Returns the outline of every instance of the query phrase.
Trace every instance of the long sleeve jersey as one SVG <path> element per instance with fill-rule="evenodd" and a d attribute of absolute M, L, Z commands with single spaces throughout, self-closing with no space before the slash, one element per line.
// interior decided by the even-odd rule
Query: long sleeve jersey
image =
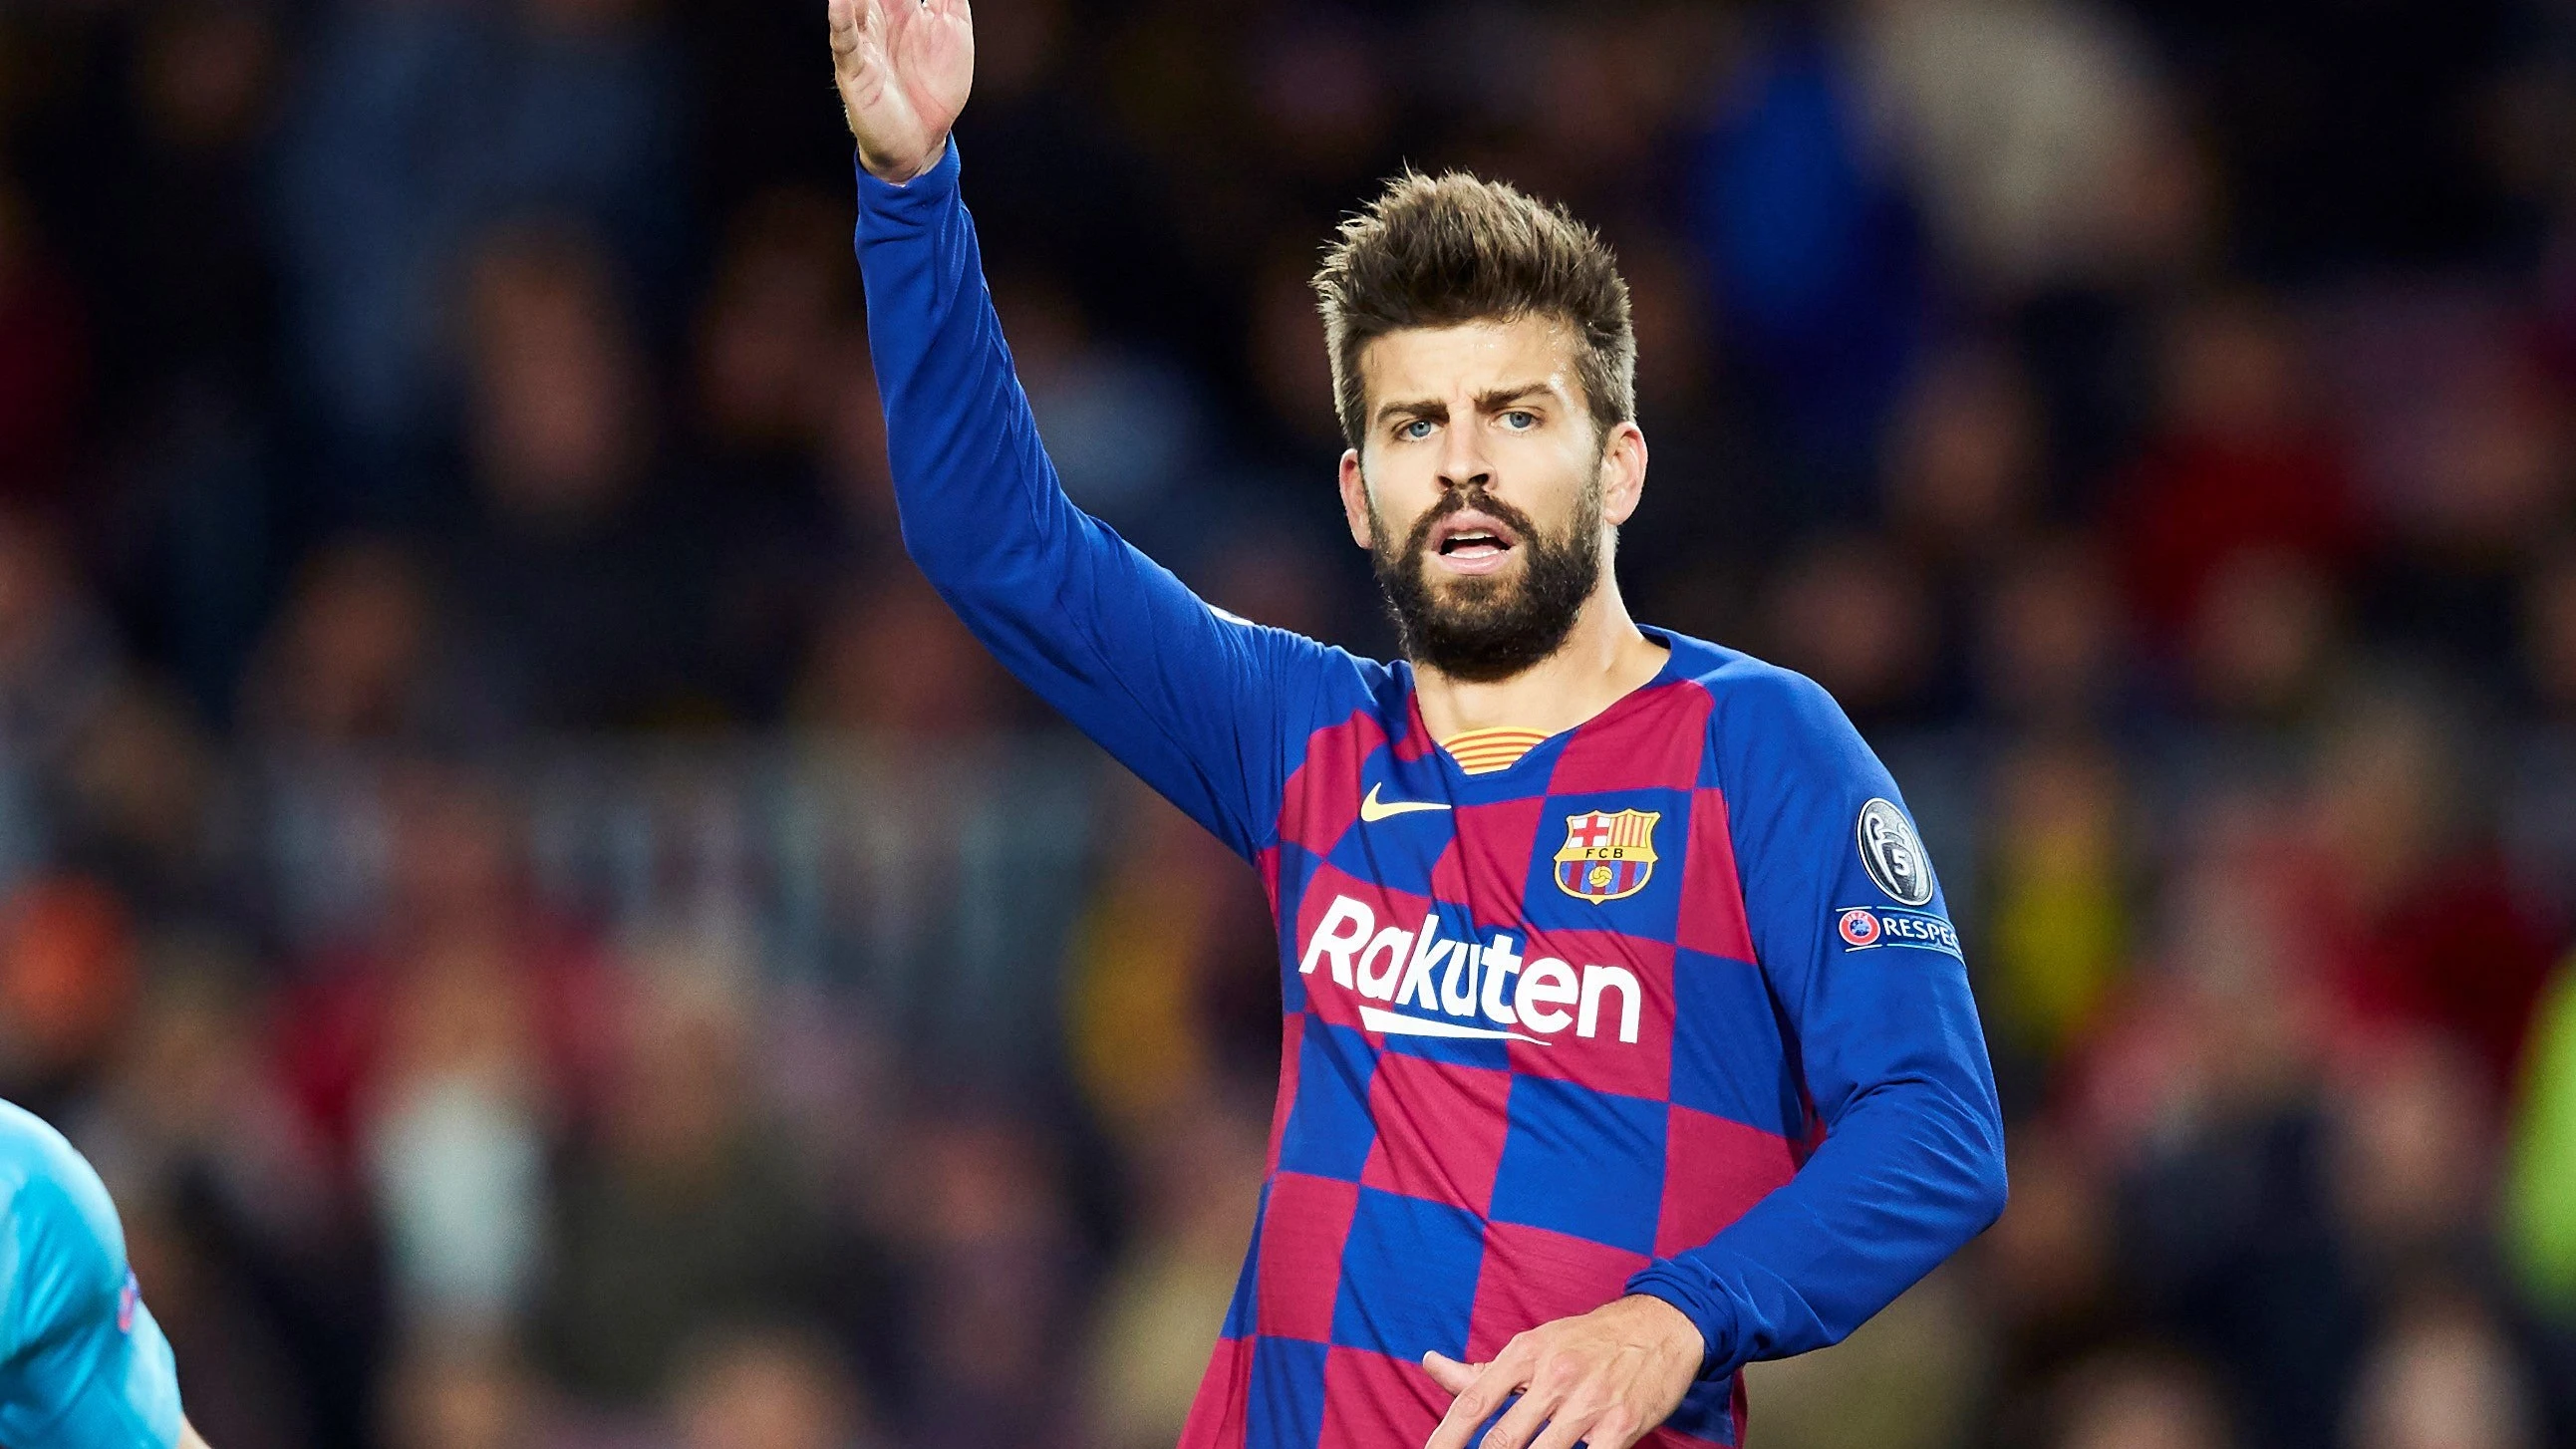
<path fill-rule="evenodd" d="M 953 145 L 936 168 L 898 188 L 861 173 L 857 244 L 905 543 L 932 583 L 1004 664 L 1111 753 L 1257 867 L 1276 911 L 1284 1058 L 1253 1242 L 1182 1442 L 1184 1449 L 1381 1449 L 1424 1442 L 1449 1402 L 1418 1363 L 1426 1351 L 1481 1363 L 1518 1332 L 1641 1292 L 1686 1313 L 1707 1344 L 1700 1378 L 1650 1444 L 1740 1444 L 1743 1364 L 1833 1344 L 1991 1222 L 2004 1200 L 2000 1114 L 1955 932 L 1897 787 L 1827 694 L 1805 678 L 1726 648 L 1650 627 L 1669 659 L 1649 683 L 1499 769 L 1472 769 L 1427 735 L 1409 666 L 1379 662 L 1216 610 L 1062 495 L 990 304 Z"/>

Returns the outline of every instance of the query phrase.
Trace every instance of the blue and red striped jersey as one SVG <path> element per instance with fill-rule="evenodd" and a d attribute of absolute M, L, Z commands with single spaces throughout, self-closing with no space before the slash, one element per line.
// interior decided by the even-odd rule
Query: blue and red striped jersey
<path fill-rule="evenodd" d="M 1406 664 L 1384 664 L 1217 611 L 1064 497 L 1041 445 L 988 299 L 953 145 L 939 167 L 901 188 L 862 175 L 858 249 L 906 544 L 937 589 L 1007 665 L 1098 742 L 1260 868 L 1278 918 L 1285 1051 L 1254 1241 L 1182 1443 L 1186 1449 L 1373 1449 L 1424 1442 L 1448 1405 L 1418 1361 L 1429 1350 L 1480 1363 L 1518 1332 L 1637 1292 L 1663 1297 L 1699 1325 L 1708 1349 L 1700 1380 L 1649 1444 L 1741 1444 L 1743 1364 L 1834 1343 L 1993 1220 L 2003 1198 L 2001 1118 L 1955 932 L 1896 785 L 1824 691 L 1802 677 L 1716 645 L 1649 628 L 1669 656 L 1657 677 L 1576 729 L 1465 763 L 1427 736 Z"/>

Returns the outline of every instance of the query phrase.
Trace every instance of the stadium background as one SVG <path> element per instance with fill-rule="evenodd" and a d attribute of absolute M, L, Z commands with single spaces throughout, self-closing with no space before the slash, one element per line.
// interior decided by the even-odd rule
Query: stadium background
<path fill-rule="evenodd" d="M 999 679 L 899 555 L 849 250 L 850 186 L 817 0 L 12 0 L 0 9 L 0 1092 L 63 1124 L 110 1180 L 198 1422 L 216 1446 L 1166 1446 L 1233 1281 L 1259 1168 L 1277 1010 L 1263 906 L 1252 876 Z M 1401 161 L 1476 167 L 1570 202 L 1618 245 L 1636 297 L 1653 486 L 1620 563 L 1641 616 L 1772 655 L 1827 682 L 1889 760 L 1922 818 L 1967 942 L 2012 1119 L 2013 1206 L 2001 1225 L 1845 1348 L 1755 1377 L 1758 1445 L 2107 1449 L 2499 1449 L 2576 1440 L 2576 487 L 2576 9 L 2558 0 L 1743 5 L 983 0 L 966 178 L 1022 371 L 1071 491 L 1233 610 L 1383 651 L 1361 558 L 1335 535 L 1326 372 L 1304 279 L 1329 224 Z"/>

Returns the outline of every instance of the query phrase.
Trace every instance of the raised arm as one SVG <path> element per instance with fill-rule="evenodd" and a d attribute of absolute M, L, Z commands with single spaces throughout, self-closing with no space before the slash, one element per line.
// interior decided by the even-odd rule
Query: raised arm
<path fill-rule="evenodd" d="M 965 623 L 1012 671 L 1167 797 L 1246 856 L 1266 846 L 1295 742 L 1365 701 L 1374 667 L 1304 638 L 1223 615 L 1066 498 L 1041 444 L 985 287 L 975 232 L 958 193 L 959 157 L 947 134 L 971 84 L 972 34 L 964 0 L 831 0 L 833 46 L 845 112 L 858 143 L 860 211 L 856 240 L 905 547 Z"/>

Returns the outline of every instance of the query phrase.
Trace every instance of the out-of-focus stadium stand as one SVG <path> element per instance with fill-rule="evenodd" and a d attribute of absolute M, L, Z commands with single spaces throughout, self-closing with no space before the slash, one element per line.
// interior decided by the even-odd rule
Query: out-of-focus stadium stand
<path fill-rule="evenodd" d="M 999 677 L 901 557 L 848 242 L 852 192 L 817 0 L 12 0 L 0 5 L 0 1092 L 65 1127 L 112 1183 L 198 1424 L 214 1445 L 1154 1448 L 1171 1443 L 1232 1286 L 1257 1187 L 1276 1042 L 1275 964 L 1258 883 Z M 1383 652 L 1362 557 L 1337 536 L 1326 359 L 1304 279 L 1331 224 L 1400 164 L 1472 166 L 1570 202 L 1616 243 L 1637 298 L 1651 488 L 1619 561 L 1640 614 L 1810 671 L 1860 719 L 1920 813 L 1968 946 L 2012 1119 L 2014 1203 L 1999 1227 L 1842 1348 L 1756 1373 L 1752 1439 L 1764 1449 L 2530 1449 L 2576 1439 L 2576 11 L 2557 0 L 1856 0 L 1812 4 L 982 0 L 966 174 L 1019 365 L 1071 491 L 1228 608 Z"/>

